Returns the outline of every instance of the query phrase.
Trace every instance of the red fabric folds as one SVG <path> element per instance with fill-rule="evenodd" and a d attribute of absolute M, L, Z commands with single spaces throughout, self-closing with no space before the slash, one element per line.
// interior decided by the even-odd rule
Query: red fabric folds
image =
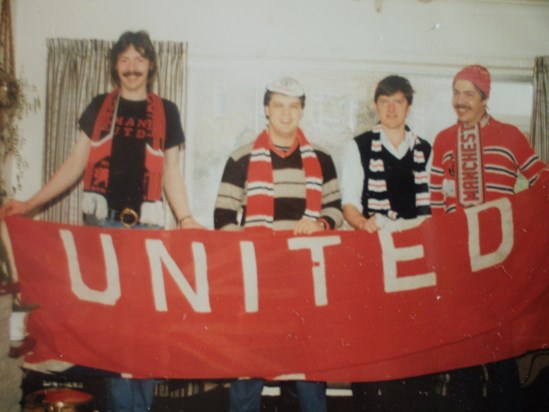
<path fill-rule="evenodd" d="M 294 237 L 291 232 L 219 232 L 195 230 L 145 231 L 70 226 L 11 217 L 6 221 L 24 301 L 41 305 L 30 315 L 28 329 L 37 344 L 28 362 L 57 359 L 108 370 L 130 373 L 137 377 L 218 378 L 249 376 L 272 378 L 290 375 L 308 379 L 336 381 L 378 380 L 422 374 L 506 358 L 549 344 L 549 190 L 540 184 L 509 199 L 502 199 L 446 216 L 429 218 L 417 227 L 393 233 L 370 234 L 352 231 L 333 231 L 307 237 Z"/>

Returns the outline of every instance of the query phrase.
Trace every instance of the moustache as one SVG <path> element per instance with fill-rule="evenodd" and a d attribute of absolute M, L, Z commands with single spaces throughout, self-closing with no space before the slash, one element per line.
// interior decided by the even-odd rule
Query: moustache
<path fill-rule="evenodd" d="M 128 72 L 123 72 L 122 75 L 123 77 L 134 76 L 139 77 L 145 75 L 141 72 L 135 71 L 126 71 Z"/>
<path fill-rule="evenodd" d="M 454 104 L 454 109 L 459 110 L 463 110 L 461 109 L 467 110 L 471 110 L 471 107 L 469 105 L 457 104 L 455 106 Z"/>

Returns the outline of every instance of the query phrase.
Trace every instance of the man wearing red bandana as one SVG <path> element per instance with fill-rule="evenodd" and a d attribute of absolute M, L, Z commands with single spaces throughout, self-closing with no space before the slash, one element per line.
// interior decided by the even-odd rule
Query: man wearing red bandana
<path fill-rule="evenodd" d="M 329 154 L 315 145 L 309 143 L 299 126 L 303 113 L 305 95 L 301 86 L 295 79 L 284 77 L 268 84 L 264 97 L 264 109 L 269 125 L 253 142 L 242 147 L 233 152 L 226 164 L 217 196 L 214 215 L 214 228 L 226 230 L 292 230 L 295 235 L 305 235 L 330 230 L 341 226 L 343 219 L 341 208 L 340 196 L 335 167 Z M 261 394 L 264 383 L 263 379 L 245 379 L 232 382 L 230 392 L 230 412 L 259 412 L 261 407 Z M 302 412 L 326 412 L 327 408 L 324 383 L 299 380 L 295 383 Z"/>
<path fill-rule="evenodd" d="M 431 209 L 434 216 L 481 204 L 502 197 L 512 196 L 518 175 L 524 176 L 530 186 L 548 178 L 547 166 L 538 159 L 525 136 L 514 126 L 497 121 L 487 113 L 487 103 L 490 95 L 491 77 L 488 69 L 479 65 L 472 65 L 464 68 L 455 75 L 453 82 L 453 94 L 452 103 L 458 119 L 457 123 L 439 133 L 434 141 L 430 179 Z M 448 393 L 453 410 L 470 410 L 521 411 L 520 391 L 517 364 L 511 359 L 449 372 Z"/>
<path fill-rule="evenodd" d="M 157 71 L 156 53 L 147 32 L 125 32 L 110 51 L 111 75 L 117 87 L 110 93 L 96 96 L 82 115 L 79 122 L 81 129 L 72 152 L 62 166 L 43 188 L 28 201 L 10 200 L 0 211 L 0 218 L 11 215 L 29 215 L 74 186 L 82 176 L 84 189 L 82 210 L 86 224 L 101 226 L 143 228 L 162 228 L 164 224 L 164 211 L 162 197 L 164 191 L 180 228 L 200 227 L 193 218 L 188 203 L 184 181 L 179 169 L 180 146 L 185 141 L 179 113 L 175 104 L 158 96 L 151 91 Z M 154 380 L 150 379 L 137 380 L 118 378 L 108 379 L 109 411 L 149 411 L 152 404 Z"/>

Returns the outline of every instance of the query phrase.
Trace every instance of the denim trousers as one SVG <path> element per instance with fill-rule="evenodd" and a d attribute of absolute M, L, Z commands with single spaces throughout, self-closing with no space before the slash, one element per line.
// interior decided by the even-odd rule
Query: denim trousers
<path fill-rule="evenodd" d="M 264 384 L 264 380 L 260 379 L 250 379 L 248 380 L 239 380 L 231 382 L 230 393 L 230 412 L 259 412 L 261 403 L 261 394 Z M 327 385 L 323 382 L 295 381 L 301 412 L 327 412 L 326 387 Z"/>
<path fill-rule="evenodd" d="M 115 378 L 108 378 L 107 383 L 108 406 L 110 412 L 146 412 L 151 411 L 154 395 L 154 388 L 156 381 L 153 379 L 137 379 Z"/>
<path fill-rule="evenodd" d="M 151 411 L 154 395 L 154 388 L 156 381 L 155 379 L 138 379 L 116 378 L 107 378 L 107 395 L 109 412 L 146 412 Z M 86 225 L 113 228 L 127 228 L 121 222 L 113 219 L 98 220 L 93 217 L 85 217 L 84 218 Z M 162 229 L 162 227 L 157 226 L 136 224 L 130 229 Z"/>

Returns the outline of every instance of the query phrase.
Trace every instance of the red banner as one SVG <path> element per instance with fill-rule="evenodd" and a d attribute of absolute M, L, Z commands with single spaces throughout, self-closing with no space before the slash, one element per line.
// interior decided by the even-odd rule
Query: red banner
<path fill-rule="evenodd" d="M 549 190 L 539 185 L 510 199 L 503 199 L 439 218 L 428 218 L 420 226 L 392 233 L 383 230 L 376 235 L 353 231 L 333 231 L 305 237 L 294 237 L 291 232 L 259 233 L 188 230 L 156 231 L 82 227 L 11 218 L 6 221 L 24 301 L 41 305 L 30 316 L 28 330 L 38 343 L 28 362 L 55 359 L 134 375 L 178 378 L 293 377 L 333 381 L 377 380 L 415 375 L 498 360 L 546 346 L 549 342 Z"/>

